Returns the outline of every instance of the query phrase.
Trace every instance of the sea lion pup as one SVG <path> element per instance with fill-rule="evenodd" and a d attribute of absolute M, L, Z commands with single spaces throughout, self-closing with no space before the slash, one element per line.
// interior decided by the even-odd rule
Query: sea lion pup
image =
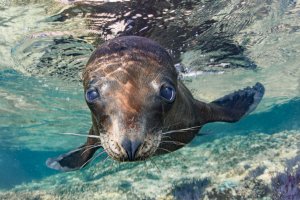
<path fill-rule="evenodd" d="M 110 157 L 118 161 L 140 161 L 155 155 L 159 155 L 174 151 L 182 147 L 193 139 L 204 124 L 217 121 L 226 122 L 236 122 L 244 116 L 254 110 L 263 97 L 264 91 L 263 85 L 257 82 L 255 86 L 237 91 L 209 103 L 205 103 L 194 99 L 191 93 L 179 79 L 171 58 L 165 49 L 150 39 L 134 36 L 127 36 L 113 39 L 105 43 L 94 51 L 87 64 L 83 74 L 83 82 L 85 99 L 91 113 L 93 123 L 86 143 L 79 148 L 55 158 L 49 158 L 46 162 L 48 167 L 62 171 L 69 171 L 82 168 L 91 161 L 94 154 L 98 148 L 103 148 Z"/>

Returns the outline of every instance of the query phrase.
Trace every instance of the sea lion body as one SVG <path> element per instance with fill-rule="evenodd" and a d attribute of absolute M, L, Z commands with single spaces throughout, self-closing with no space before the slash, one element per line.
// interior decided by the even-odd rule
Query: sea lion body
<path fill-rule="evenodd" d="M 46 163 L 51 168 L 63 171 L 67 171 L 79 169 L 86 165 L 91 159 L 98 148 L 103 148 L 110 157 L 119 161 L 135 161 L 144 160 L 152 156 L 172 152 L 182 147 L 193 139 L 203 125 L 207 123 L 216 121 L 235 122 L 256 108 L 264 93 L 264 87 L 259 83 L 254 86 L 233 93 L 210 103 L 206 103 L 196 100 L 180 80 L 170 56 L 160 45 L 146 38 L 134 36 L 127 36 L 113 39 L 100 46 L 91 56 L 83 73 L 83 83 L 86 102 L 91 111 L 93 124 L 86 143 L 80 148 L 58 157 L 48 159 Z"/>

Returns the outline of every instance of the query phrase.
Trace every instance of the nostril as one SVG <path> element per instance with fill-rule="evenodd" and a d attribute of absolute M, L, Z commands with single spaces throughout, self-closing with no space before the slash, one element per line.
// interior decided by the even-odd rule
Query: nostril
<path fill-rule="evenodd" d="M 132 141 L 128 139 L 124 139 L 121 144 L 124 149 L 125 150 L 129 160 L 132 161 L 133 161 L 135 157 L 139 147 L 141 146 L 141 142 L 137 140 L 133 141 Z"/>

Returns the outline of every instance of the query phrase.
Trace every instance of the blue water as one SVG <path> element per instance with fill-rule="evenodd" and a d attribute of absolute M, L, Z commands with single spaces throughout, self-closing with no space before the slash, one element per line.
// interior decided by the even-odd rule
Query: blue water
<path fill-rule="evenodd" d="M 8 69 L 0 71 L 0 87 L 5 89 L 6 92 L 2 98 L 1 102 L 7 105 L 2 107 L 0 119 L 1 123 L 1 140 L 0 163 L 4 170 L 1 171 L 1 188 L 10 188 L 23 182 L 27 182 L 36 179 L 40 179 L 48 175 L 56 173 L 46 167 L 44 163 L 47 158 L 55 155 L 60 151 L 55 146 L 61 146 L 62 137 L 56 135 L 61 132 L 81 132 L 85 133 L 89 128 L 88 124 L 89 114 L 87 109 L 79 108 L 70 104 L 70 101 L 79 101 L 83 102 L 81 89 L 78 87 L 78 93 L 71 90 L 66 95 L 66 91 L 58 90 L 57 87 L 52 88 L 45 82 L 40 79 L 25 76 L 14 70 Z M 25 99 L 31 106 L 27 109 L 22 109 L 22 106 L 18 107 L 9 101 L 16 101 L 21 103 Z M 76 145 L 84 140 L 81 138 L 73 138 L 67 143 Z M 73 127 L 75 117 L 79 121 L 87 121 L 76 124 L 79 126 Z M 7 97 L 9 100 L 5 101 Z"/>
<path fill-rule="evenodd" d="M 299 157 L 300 137 L 300 50 L 300 5 L 298 1 L 281 0 L 249 2 L 235 1 L 175 3 L 157 4 L 146 3 L 142 8 L 134 3 L 129 6 L 126 2 L 96 3 L 82 3 L 72 4 L 68 1 L 41 1 L 16 2 L 0 1 L 0 182 L 0 199 L 168 199 L 240 199 L 300 199 Z M 84 101 L 82 85 L 80 78 L 82 69 L 93 49 L 104 41 L 117 36 L 119 32 L 150 37 L 164 45 L 173 56 L 175 62 L 179 62 L 191 72 L 199 72 L 199 76 L 186 76 L 183 80 L 196 98 L 208 102 L 236 90 L 252 85 L 258 81 L 264 84 L 266 91 L 265 97 L 255 111 L 236 123 L 215 123 L 206 125 L 189 145 L 175 152 L 140 163 L 118 163 L 109 159 L 105 161 L 100 157 L 83 170 L 67 173 L 61 173 L 47 168 L 45 164 L 46 159 L 76 148 L 85 142 L 85 138 L 61 134 L 66 133 L 86 134 L 91 126 L 90 113 Z M 132 20 L 124 24 L 128 11 Z M 292 184 L 297 186 L 292 189 L 281 189 Z M 140 13 L 149 18 L 132 17 Z M 155 13 L 153 9 L 162 11 Z M 285 177 L 295 177 L 289 180 Z"/>

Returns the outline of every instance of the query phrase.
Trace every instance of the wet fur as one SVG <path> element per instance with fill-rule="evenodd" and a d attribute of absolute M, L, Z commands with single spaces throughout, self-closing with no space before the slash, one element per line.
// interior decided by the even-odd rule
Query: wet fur
<path fill-rule="evenodd" d="M 132 141 L 141 141 L 142 145 L 138 149 L 135 160 L 144 160 L 152 156 L 168 153 L 181 148 L 192 140 L 204 124 L 216 121 L 235 122 L 253 110 L 261 100 L 264 93 L 264 87 L 258 82 L 254 87 L 241 90 L 225 96 L 210 103 L 205 103 L 194 99 L 190 92 L 179 79 L 171 58 L 167 52 L 158 44 L 148 39 L 134 36 L 116 38 L 107 42 L 98 48 L 92 55 L 86 66 L 83 76 L 84 91 L 92 87 L 97 88 L 100 92 L 100 99 L 94 103 L 87 103 L 91 111 L 93 124 L 89 134 L 100 138 L 88 138 L 87 142 L 79 152 L 71 152 L 48 160 L 47 165 L 51 168 L 63 171 L 68 171 L 81 168 L 89 162 L 99 145 L 95 149 L 90 146 L 99 143 L 108 155 L 117 161 L 128 161 L 127 155 L 121 144 L 124 139 Z M 159 90 L 162 84 L 171 83 L 176 89 L 176 100 L 171 104 L 164 102 L 159 96 Z"/>

